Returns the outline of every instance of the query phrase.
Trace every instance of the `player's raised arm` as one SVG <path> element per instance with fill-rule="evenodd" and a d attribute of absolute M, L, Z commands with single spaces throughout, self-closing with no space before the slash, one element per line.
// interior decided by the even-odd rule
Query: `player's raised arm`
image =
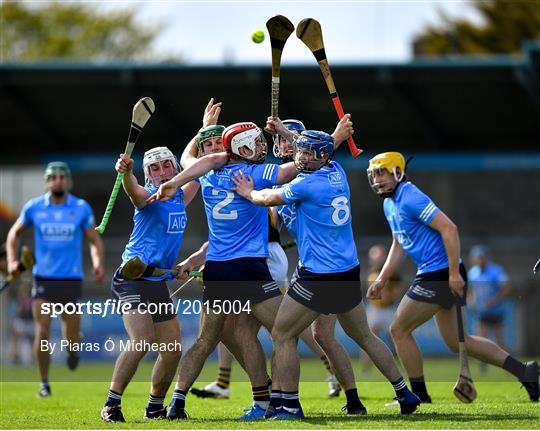
<path fill-rule="evenodd" d="M 338 149 L 342 142 L 346 141 L 354 134 L 353 123 L 351 119 L 351 114 L 345 114 L 338 123 L 334 131 L 331 136 L 334 138 L 334 146 L 336 151 Z"/>
<path fill-rule="evenodd" d="M 161 185 L 156 193 L 149 197 L 146 202 L 149 204 L 157 200 L 164 201 L 168 200 L 175 195 L 178 188 L 189 182 L 202 176 L 212 170 L 220 168 L 227 163 L 228 157 L 226 153 L 218 153 L 216 154 L 210 154 L 199 159 L 188 168 L 175 176 L 175 177 Z"/>
<path fill-rule="evenodd" d="M 202 131 L 210 126 L 216 125 L 221 111 L 222 102 L 215 102 L 212 97 L 204 110 L 201 130 L 187 145 L 182 154 L 180 161 L 181 166 L 186 169 L 194 163 L 200 155 L 201 131 Z"/>
<path fill-rule="evenodd" d="M 116 172 L 125 174 L 122 180 L 122 186 L 135 207 L 141 209 L 146 205 L 146 200 L 148 197 L 148 193 L 146 189 L 138 184 L 138 180 L 133 173 L 133 159 L 124 154 L 120 154 L 115 166 Z"/>
<path fill-rule="evenodd" d="M 279 189 L 270 189 L 254 190 L 254 186 L 253 179 L 249 176 L 246 177 L 242 172 L 233 174 L 232 180 L 236 186 L 235 190 L 238 194 L 256 205 L 263 206 L 269 206 L 284 205 L 285 202 L 282 196 L 282 191 Z"/>

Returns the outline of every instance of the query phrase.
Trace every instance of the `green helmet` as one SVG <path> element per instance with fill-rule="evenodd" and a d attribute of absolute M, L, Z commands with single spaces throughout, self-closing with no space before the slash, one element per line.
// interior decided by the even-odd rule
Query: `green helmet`
<path fill-rule="evenodd" d="M 55 162 L 50 162 L 47 166 L 45 170 L 44 177 L 46 179 L 51 175 L 55 174 L 60 173 L 64 174 L 66 177 L 71 178 L 71 172 L 69 167 L 66 162 L 58 161 L 53 161 Z"/>
<path fill-rule="evenodd" d="M 212 125 L 204 128 L 200 130 L 197 136 L 198 144 L 197 144 L 200 151 L 202 148 L 202 144 L 203 142 L 216 136 L 221 136 L 226 127 L 219 125 Z"/>

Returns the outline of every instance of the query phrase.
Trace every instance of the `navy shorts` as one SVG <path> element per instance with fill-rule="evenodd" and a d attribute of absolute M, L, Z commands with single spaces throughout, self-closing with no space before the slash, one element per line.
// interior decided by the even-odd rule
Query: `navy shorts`
<path fill-rule="evenodd" d="M 502 314 L 485 314 L 481 313 L 479 316 L 479 321 L 484 324 L 491 325 L 499 325 L 503 323 L 504 319 L 504 315 Z"/>
<path fill-rule="evenodd" d="M 48 302 L 65 304 L 70 303 L 77 303 L 82 297 L 82 279 L 54 279 L 35 277 L 33 281 L 32 292 L 32 299 L 42 299 Z"/>
<path fill-rule="evenodd" d="M 244 304 L 248 302 L 252 305 L 262 302 L 273 297 L 281 295 L 277 283 L 273 280 L 268 268 L 266 258 L 258 257 L 244 257 L 225 261 L 207 261 L 203 273 L 203 281 L 204 285 L 203 298 L 203 302 L 209 301 L 211 303 L 216 300 L 221 301 L 239 301 Z"/>
<path fill-rule="evenodd" d="M 360 266 L 359 265 L 347 271 L 335 273 L 321 274 L 311 272 L 303 268 L 297 268 L 286 294 L 290 296 L 296 301 L 312 310 L 322 314 L 337 314 L 344 313 L 349 311 L 361 303 L 362 299 L 361 283 L 360 278 Z"/>
<path fill-rule="evenodd" d="M 446 309 L 451 309 L 456 303 L 458 299 L 452 292 L 448 284 L 449 272 L 448 267 L 437 271 L 423 273 L 416 276 L 412 284 L 406 292 L 407 296 L 414 300 L 422 302 L 437 304 Z M 467 272 L 462 262 L 459 268 L 463 280 L 467 283 Z M 459 299 L 461 305 L 466 305 L 467 284 L 465 284 L 464 293 L 463 297 Z"/>
<path fill-rule="evenodd" d="M 123 304 L 128 303 L 122 310 L 128 311 L 133 309 L 147 312 L 151 314 L 152 319 L 155 323 L 167 321 L 176 318 L 176 314 L 173 302 L 170 296 L 165 280 L 153 281 L 142 279 L 130 280 L 126 280 L 120 277 L 120 267 L 114 274 L 111 284 L 112 297 Z M 156 305 L 149 306 L 151 303 Z"/>

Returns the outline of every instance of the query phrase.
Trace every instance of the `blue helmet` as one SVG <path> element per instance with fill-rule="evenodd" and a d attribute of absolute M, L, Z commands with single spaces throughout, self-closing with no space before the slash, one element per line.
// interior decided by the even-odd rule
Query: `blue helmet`
<path fill-rule="evenodd" d="M 300 133 L 306 130 L 306 128 L 304 124 L 299 120 L 293 119 L 287 119 L 282 121 L 283 126 L 292 132 L 296 132 Z"/>
<path fill-rule="evenodd" d="M 295 151 L 298 149 L 313 150 L 314 159 L 318 161 L 322 159 L 324 155 L 328 155 L 330 160 L 334 152 L 334 140 L 332 136 L 325 132 L 312 130 L 305 130 L 300 135 L 293 143 Z M 312 172 L 317 169 L 309 169 L 304 162 L 298 168 L 304 172 Z"/>
<path fill-rule="evenodd" d="M 284 163 L 292 161 L 292 153 L 282 154 L 279 147 L 280 139 L 280 135 L 274 135 L 273 140 L 273 153 L 276 158 L 280 158 Z M 287 119 L 282 121 L 283 126 L 291 132 L 295 132 L 299 134 L 306 129 L 304 124 L 300 120 L 292 119 Z"/>

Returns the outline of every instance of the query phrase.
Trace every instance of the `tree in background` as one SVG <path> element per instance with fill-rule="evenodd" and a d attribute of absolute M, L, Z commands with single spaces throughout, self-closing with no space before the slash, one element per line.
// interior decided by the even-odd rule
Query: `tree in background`
<path fill-rule="evenodd" d="M 524 41 L 540 38 L 540 1 L 534 0 L 472 0 L 471 5 L 478 13 L 483 21 L 480 25 L 461 18 L 453 19 L 440 12 L 443 23 L 439 26 L 430 25 L 419 35 L 413 39 L 413 52 L 415 56 L 424 55 L 469 54 L 509 54 L 520 53 Z"/>
<path fill-rule="evenodd" d="M 57 2 L 31 6 L 19 1 L 7 1 L 0 4 L 0 62 L 36 61 L 66 59 L 90 61 L 124 61 L 148 57 L 149 48 L 158 33 L 158 28 L 142 27 L 134 21 L 135 11 L 126 9 L 101 13 L 92 5 L 77 3 L 62 4 Z"/>

